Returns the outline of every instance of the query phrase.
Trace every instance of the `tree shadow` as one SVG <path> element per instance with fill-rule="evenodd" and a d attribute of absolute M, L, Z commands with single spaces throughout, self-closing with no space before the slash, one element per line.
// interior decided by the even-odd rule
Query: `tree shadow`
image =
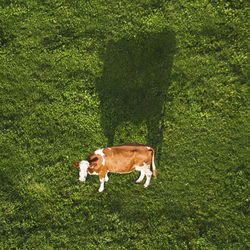
<path fill-rule="evenodd" d="M 101 55 L 104 64 L 102 76 L 96 81 L 96 91 L 99 96 L 100 102 L 101 123 L 104 133 L 108 140 L 108 145 L 113 145 L 117 127 L 124 122 L 131 122 L 134 124 L 140 124 L 144 122 L 147 126 L 148 133 L 146 137 L 147 143 L 153 145 L 160 153 L 163 137 L 163 131 L 161 128 L 161 124 L 164 118 L 164 104 L 166 100 L 166 95 L 170 80 L 170 76 L 175 49 L 175 35 L 173 31 L 167 29 L 157 33 L 144 33 L 134 38 L 126 39 L 126 38 L 116 41 L 109 42 L 105 50 Z"/>

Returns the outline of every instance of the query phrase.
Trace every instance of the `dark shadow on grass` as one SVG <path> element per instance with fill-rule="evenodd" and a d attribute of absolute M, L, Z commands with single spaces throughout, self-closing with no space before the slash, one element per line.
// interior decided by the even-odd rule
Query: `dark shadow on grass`
<path fill-rule="evenodd" d="M 122 122 L 131 122 L 134 124 L 146 124 L 148 132 L 146 137 L 147 143 L 153 145 L 156 149 L 158 153 L 160 152 L 163 138 L 163 129 L 160 128 L 164 118 L 164 106 L 167 96 L 167 91 L 170 81 L 170 76 L 175 49 L 175 35 L 173 31 L 167 29 L 157 33 L 145 33 L 132 38 L 109 42 L 105 50 L 101 56 L 104 63 L 102 76 L 96 83 L 96 90 L 100 99 L 101 125 L 105 135 L 108 139 L 108 146 L 113 145 L 114 143 L 116 129 Z M 128 143 L 122 138 L 118 138 L 115 143 Z M 130 130 L 125 132 L 129 134 Z"/>

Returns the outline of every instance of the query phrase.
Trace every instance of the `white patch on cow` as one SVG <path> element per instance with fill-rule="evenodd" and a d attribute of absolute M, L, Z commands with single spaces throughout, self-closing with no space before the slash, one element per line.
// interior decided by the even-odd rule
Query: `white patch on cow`
<path fill-rule="evenodd" d="M 140 170 L 140 175 L 138 179 L 137 178 L 136 183 L 139 183 L 143 181 L 141 180 L 143 180 L 145 176 L 145 172 L 142 170 Z"/>
<path fill-rule="evenodd" d="M 91 173 L 89 172 L 87 173 L 90 175 L 98 175 L 98 173 L 96 173 L 95 171 Z"/>
<path fill-rule="evenodd" d="M 98 149 L 93 153 L 101 155 L 102 156 L 104 156 L 103 149 Z"/>
<path fill-rule="evenodd" d="M 145 172 L 144 169 L 146 164 L 144 163 L 143 162 L 143 166 L 135 166 L 135 170 L 140 171 L 140 175 L 138 179 L 137 178 L 136 183 L 139 183 L 143 181 L 141 180 L 143 180 L 145 176 Z"/>
<path fill-rule="evenodd" d="M 144 162 L 142 166 L 134 166 L 135 168 L 135 170 L 140 171 L 148 166 L 148 165 Z"/>
<path fill-rule="evenodd" d="M 140 171 L 141 173 L 139 177 L 136 181 L 136 183 L 138 183 L 142 182 L 146 174 L 146 181 L 144 185 L 145 189 L 150 183 L 151 178 L 152 174 L 152 171 L 150 169 L 150 165 L 147 165 L 144 161 L 143 166 L 135 166 L 135 170 Z"/>
<path fill-rule="evenodd" d="M 108 171 L 105 176 L 105 181 L 106 183 L 109 179 L 108 174 Z"/>
<path fill-rule="evenodd" d="M 145 189 L 146 188 L 149 186 L 152 174 L 152 171 L 150 169 L 150 165 L 146 165 L 145 170 L 146 177 L 146 181 L 144 185 Z"/>
<path fill-rule="evenodd" d="M 102 192 L 104 190 L 104 186 L 105 178 L 101 178 L 103 179 L 100 179 L 100 186 L 98 190 L 98 192 Z"/>
<path fill-rule="evenodd" d="M 94 153 L 102 156 L 102 164 L 104 167 L 105 163 L 105 159 L 104 156 L 105 156 L 103 152 L 103 149 L 99 149 L 94 152 Z"/>
<path fill-rule="evenodd" d="M 151 150 L 151 148 L 147 146 L 147 149 L 150 150 Z"/>
<path fill-rule="evenodd" d="M 135 170 L 140 171 L 141 171 L 142 167 L 143 166 L 135 166 Z"/>
<path fill-rule="evenodd" d="M 80 162 L 79 165 L 79 180 L 81 181 L 85 181 L 88 173 L 87 171 L 89 166 L 89 162 L 85 160 L 84 160 Z"/>

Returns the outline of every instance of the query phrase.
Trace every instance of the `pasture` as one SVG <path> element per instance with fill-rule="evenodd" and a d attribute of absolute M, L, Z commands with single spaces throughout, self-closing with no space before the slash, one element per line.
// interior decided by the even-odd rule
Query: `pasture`
<path fill-rule="evenodd" d="M 247 1 L 201 0 L 156 1 L 96 0 L 91 1 L 43 0 L 1 0 L 0 5 L 0 104 L 1 125 L 0 140 L 0 249 L 246 249 L 250 249 L 249 190 L 249 57 L 249 6 Z M 98 194 L 99 181 L 96 176 L 89 176 L 85 183 L 79 182 L 77 169 L 70 162 L 83 160 L 96 149 L 130 142 L 151 143 L 156 150 L 157 179 L 153 179 L 146 190 L 143 185 L 134 183 L 140 174 L 135 172 L 125 175 L 111 174 L 103 192 Z"/>

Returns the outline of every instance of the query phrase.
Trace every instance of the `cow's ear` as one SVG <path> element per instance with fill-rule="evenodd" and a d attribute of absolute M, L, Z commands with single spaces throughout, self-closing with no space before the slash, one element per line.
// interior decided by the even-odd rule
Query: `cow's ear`
<path fill-rule="evenodd" d="M 79 168 L 80 166 L 79 162 L 74 161 L 73 163 L 72 161 L 72 165 Z"/>

